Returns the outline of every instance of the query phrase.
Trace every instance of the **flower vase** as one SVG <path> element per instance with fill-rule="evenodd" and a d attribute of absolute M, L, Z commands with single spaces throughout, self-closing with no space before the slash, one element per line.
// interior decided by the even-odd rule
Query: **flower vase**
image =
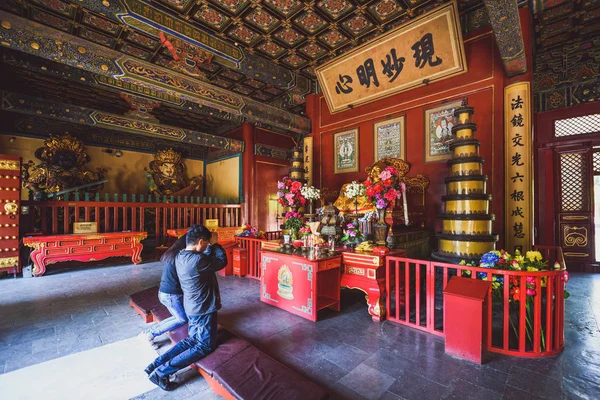
<path fill-rule="evenodd" d="M 377 209 L 378 213 L 378 219 L 374 226 L 374 237 L 375 241 L 378 246 L 387 246 L 387 239 L 389 231 L 389 224 L 387 224 L 385 220 L 386 212 L 386 208 L 382 209 Z"/>
<path fill-rule="evenodd" d="M 292 242 L 298 239 L 298 230 L 296 229 L 291 229 L 291 238 Z"/>

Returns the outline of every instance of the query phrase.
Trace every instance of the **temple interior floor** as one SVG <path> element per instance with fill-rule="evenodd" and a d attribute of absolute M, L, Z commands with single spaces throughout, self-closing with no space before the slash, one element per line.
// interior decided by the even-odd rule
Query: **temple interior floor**
<path fill-rule="evenodd" d="M 324 310 L 318 322 L 314 323 L 259 302 L 259 281 L 234 277 L 219 277 L 223 304 L 218 322 L 239 334 L 276 359 L 327 387 L 334 393 L 333 398 L 354 399 L 433 399 L 442 398 L 471 399 L 555 399 L 600 398 L 600 275 L 573 273 L 567 287 L 572 296 L 566 302 L 565 350 L 560 356 L 544 359 L 526 359 L 497 356 L 481 367 L 444 355 L 444 342 L 440 338 L 389 322 L 377 323 L 368 315 L 363 292 L 343 289 L 341 313 Z M 133 337 L 139 334 L 146 325 L 129 305 L 129 294 L 159 283 L 161 268 L 159 262 L 138 265 L 87 266 L 80 269 L 53 271 L 40 278 L 0 279 L 0 373 L 5 373 Z M 158 389 L 139 395 L 139 399 L 176 398 L 219 399 L 199 374 L 190 370 L 178 377 L 184 383 L 174 392 L 164 392 Z"/>

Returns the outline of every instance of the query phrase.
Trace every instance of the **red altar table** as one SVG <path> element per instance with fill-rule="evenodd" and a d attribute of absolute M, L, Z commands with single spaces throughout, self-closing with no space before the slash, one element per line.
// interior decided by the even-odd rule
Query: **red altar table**
<path fill-rule="evenodd" d="M 342 261 L 343 265 L 341 281 L 341 287 L 352 289 L 359 289 L 365 293 L 368 306 L 368 311 L 374 321 L 379 322 L 385 320 L 386 316 L 385 303 L 386 280 L 385 273 L 385 257 L 390 256 L 401 257 L 406 255 L 406 250 L 392 250 L 392 252 L 382 255 L 375 254 L 371 252 L 354 252 L 350 251 L 342 253 Z"/>
<path fill-rule="evenodd" d="M 83 262 L 100 260 L 110 257 L 131 256 L 133 264 L 141 263 L 141 254 L 143 247 L 141 241 L 147 237 L 147 232 L 116 232 L 112 233 L 78 234 L 24 237 L 23 245 L 33 248 L 31 256 L 34 266 L 32 275 L 41 276 L 46 272 L 46 265 L 54 263 L 68 261 L 79 261 Z"/>
<path fill-rule="evenodd" d="M 340 311 L 340 276 L 341 256 L 337 255 L 331 256 L 324 256 L 306 257 L 299 253 L 286 252 L 273 250 L 262 250 L 261 255 L 261 282 L 260 297 L 261 301 L 313 321 L 317 321 L 317 312 L 322 309 L 329 308 Z"/>

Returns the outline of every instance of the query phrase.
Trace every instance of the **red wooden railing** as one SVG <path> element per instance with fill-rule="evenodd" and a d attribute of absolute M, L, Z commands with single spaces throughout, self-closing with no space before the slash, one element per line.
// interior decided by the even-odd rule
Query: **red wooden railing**
<path fill-rule="evenodd" d="M 219 226 L 228 227 L 241 226 L 241 206 L 237 204 L 209 204 L 126 202 L 65 201 L 23 201 L 21 205 L 29 207 L 29 219 L 25 216 L 22 224 L 24 233 L 38 230 L 46 234 L 67 234 L 72 232 L 72 222 L 97 222 L 99 232 L 145 231 L 156 234 L 156 241 L 157 245 L 164 243 L 167 237 L 166 233 L 167 229 L 177 229 L 189 227 L 190 225 L 203 223 L 207 219 L 219 219 Z"/>
<path fill-rule="evenodd" d="M 460 276 L 481 279 L 485 276 L 489 280 L 503 283 L 488 296 L 488 304 L 492 304 L 487 313 L 487 336 L 484 340 L 488 350 L 499 353 L 525 357 L 545 357 L 560 353 L 564 347 L 564 283 L 565 263 L 560 248 L 552 246 L 537 246 L 536 250 L 540 251 L 551 267 L 556 260 L 561 265 L 561 269 L 535 272 L 502 270 L 467 266 L 399 257 L 387 257 L 386 270 L 386 286 L 387 292 L 386 305 L 389 320 L 444 337 L 443 319 L 443 290 L 452 276 Z M 528 277 L 534 278 L 536 291 L 535 295 L 527 295 L 526 286 Z M 509 282 L 512 277 L 520 291 L 515 298 L 511 298 Z"/>
<path fill-rule="evenodd" d="M 261 275 L 260 260 L 261 243 L 267 240 L 275 240 L 281 238 L 282 231 L 272 231 L 270 232 L 266 232 L 266 239 L 259 239 L 247 237 L 237 237 L 238 246 L 247 249 L 248 269 L 247 276 L 254 279 L 260 279 Z"/>

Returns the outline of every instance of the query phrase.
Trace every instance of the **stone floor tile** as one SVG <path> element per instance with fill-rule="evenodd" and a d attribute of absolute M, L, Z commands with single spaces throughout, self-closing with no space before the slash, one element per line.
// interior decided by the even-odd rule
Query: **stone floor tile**
<path fill-rule="evenodd" d="M 509 374 L 500 371 L 484 365 L 482 366 L 474 364 L 464 366 L 456 375 L 456 377 L 482 388 L 489 390 L 498 394 L 502 394 L 504 393 Z"/>
<path fill-rule="evenodd" d="M 498 400 L 502 399 L 502 394 L 488 390 L 456 377 L 450 384 L 449 386 L 442 396 L 442 399 L 465 400 L 478 400 L 482 399 L 491 400 Z"/>
<path fill-rule="evenodd" d="M 341 344 L 335 348 L 328 351 L 323 355 L 327 360 L 336 365 L 347 370 L 352 370 L 360 364 L 369 357 L 369 353 L 346 344 Z"/>
<path fill-rule="evenodd" d="M 366 365 L 361 364 L 344 376 L 339 382 L 364 397 L 372 400 L 377 399 L 383 395 L 394 382 L 395 378 L 391 376 Z"/>
<path fill-rule="evenodd" d="M 379 400 L 403 400 L 403 398 L 393 393 L 388 391 L 389 392 L 384 393 L 383 396 L 380 397 Z"/>
<path fill-rule="evenodd" d="M 379 350 L 364 361 L 364 364 L 383 372 L 391 376 L 397 377 L 403 373 L 405 369 L 411 370 L 414 366 L 413 361 L 403 357 L 396 353 L 385 350 Z"/>
<path fill-rule="evenodd" d="M 504 392 L 503 397 L 504 400 L 540 400 L 545 398 L 537 396 L 509 385 L 507 385 Z"/>
<path fill-rule="evenodd" d="M 343 384 L 338 382 L 330 386 L 331 395 L 329 400 L 365 400 L 366 398 L 353 390 L 347 386 Z"/>
<path fill-rule="evenodd" d="M 511 370 L 507 383 L 509 385 L 536 395 L 550 399 L 562 399 L 563 397 L 561 381 L 549 376 L 540 374 L 515 366 Z"/>
<path fill-rule="evenodd" d="M 440 399 L 447 389 L 447 387 L 419 375 L 417 375 L 409 371 L 404 371 L 389 389 L 389 391 L 407 400 L 420 400 L 424 399 L 431 400 L 435 400 Z"/>
<path fill-rule="evenodd" d="M 59 356 L 56 346 L 48 348 L 44 351 L 39 352 L 25 355 L 20 355 L 6 359 L 5 373 L 26 367 L 32 365 L 51 360 L 56 358 Z"/>

